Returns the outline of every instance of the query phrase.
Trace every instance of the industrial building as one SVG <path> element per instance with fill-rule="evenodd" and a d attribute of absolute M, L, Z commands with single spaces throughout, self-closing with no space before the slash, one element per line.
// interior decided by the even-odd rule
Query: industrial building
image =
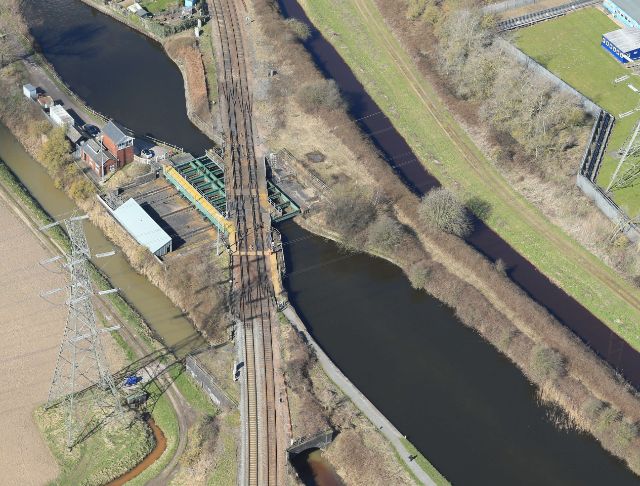
<path fill-rule="evenodd" d="M 603 3 L 603 7 L 610 12 L 615 19 L 628 27 L 640 29 L 640 1 L 636 0 L 605 0 Z"/>
<path fill-rule="evenodd" d="M 116 209 L 113 214 L 116 219 L 138 243 L 146 247 L 157 256 L 163 256 L 172 250 L 172 239 L 147 213 L 132 197 Z"/>
<path fill-rule="evenodd" d="M 611 53 L 617 60 L 623 64 L 634 62 L 640 58 L 640 29 L 634 28 L 626 28 L 603 34 L 601 46 Z"/>

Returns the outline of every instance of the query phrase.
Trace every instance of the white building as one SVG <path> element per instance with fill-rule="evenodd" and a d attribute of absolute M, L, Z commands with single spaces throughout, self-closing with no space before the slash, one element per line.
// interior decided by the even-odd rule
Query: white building
<path fill-rule="evenodd" d="M 74 120 L 72 116 L 60 105 L 54 105 L 50 107 L 50 116 L 54 123 L 60 126 L 65 126 L 70 127 L 74 125 Z"/>
<path fill-rule="evenodd" d="M 23 93 L 25 97 L 35 100 L 37 97 L 37 88 L 30 84 L 26 84 L 24 85 L 23 86 Z"/>
<path fill-rule="evenodd" d="M 118 221 L 134 238 L 138 243 L 146 247 L 153 253 L 158 256 L 162 256 L 172 250 L 172 242 L 171 238 L 146 212 L 132 197 L 112 212 L 114 216 Z"/>

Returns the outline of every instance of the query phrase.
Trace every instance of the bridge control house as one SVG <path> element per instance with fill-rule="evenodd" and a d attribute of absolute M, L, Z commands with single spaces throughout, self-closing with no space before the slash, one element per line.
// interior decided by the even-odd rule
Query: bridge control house
<path fill-rule="evenodd" d="M 625 64 L 636 61 L 640 59 L 640 29 L 634 28 L 626 28 L 603 34 L 601 46 L 611 53 L 620 63 Z"/>

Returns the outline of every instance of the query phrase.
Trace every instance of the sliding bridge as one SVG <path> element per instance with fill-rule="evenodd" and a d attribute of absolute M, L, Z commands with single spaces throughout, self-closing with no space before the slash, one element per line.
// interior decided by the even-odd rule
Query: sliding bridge
<path fill-rule="evenodd" d="M 208 152 L 199 158 L 187 153 L 180 154 L 169 159 L 169 164 L 163 165 L 163 171 L 166 179 L 185 197 L 221 232 L 228 238 L 230 243 L 233 239 L 234 225 L 228 218 L 229 212 L 225 179 L 224 164 L 214 152 Z M 301 212 L 300 207 L 289 197 L 271 180 L 267 180 L 267 192 L 268 206 L 272 221 L 277 223 L 293 217 Z"/>

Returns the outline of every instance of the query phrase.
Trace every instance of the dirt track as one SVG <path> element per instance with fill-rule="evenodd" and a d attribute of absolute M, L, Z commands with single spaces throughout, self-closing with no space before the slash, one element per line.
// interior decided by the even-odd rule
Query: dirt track
<path fill-rule="evenodd" d="M 3 257 L 0 262 L 0 360 L 3 370 L 0 379 L 0 461 L 2 467 L 2 484 L 36 485 L 46 483 L 56 477 L 59 468 L 41 437 L 32 417 L 32 411 L 46 399 L 65 322 L 65 307 L 52 305 L 38 296 L 41 291 L 63 286 L 63 275 L 50 272 L 39 265 L 39 261 L 50 257 L 50 253 L 10 208 L 4 198 L 0 198 L 0 220 L 3 230 L 0 239 L 0 253 Z"/>

